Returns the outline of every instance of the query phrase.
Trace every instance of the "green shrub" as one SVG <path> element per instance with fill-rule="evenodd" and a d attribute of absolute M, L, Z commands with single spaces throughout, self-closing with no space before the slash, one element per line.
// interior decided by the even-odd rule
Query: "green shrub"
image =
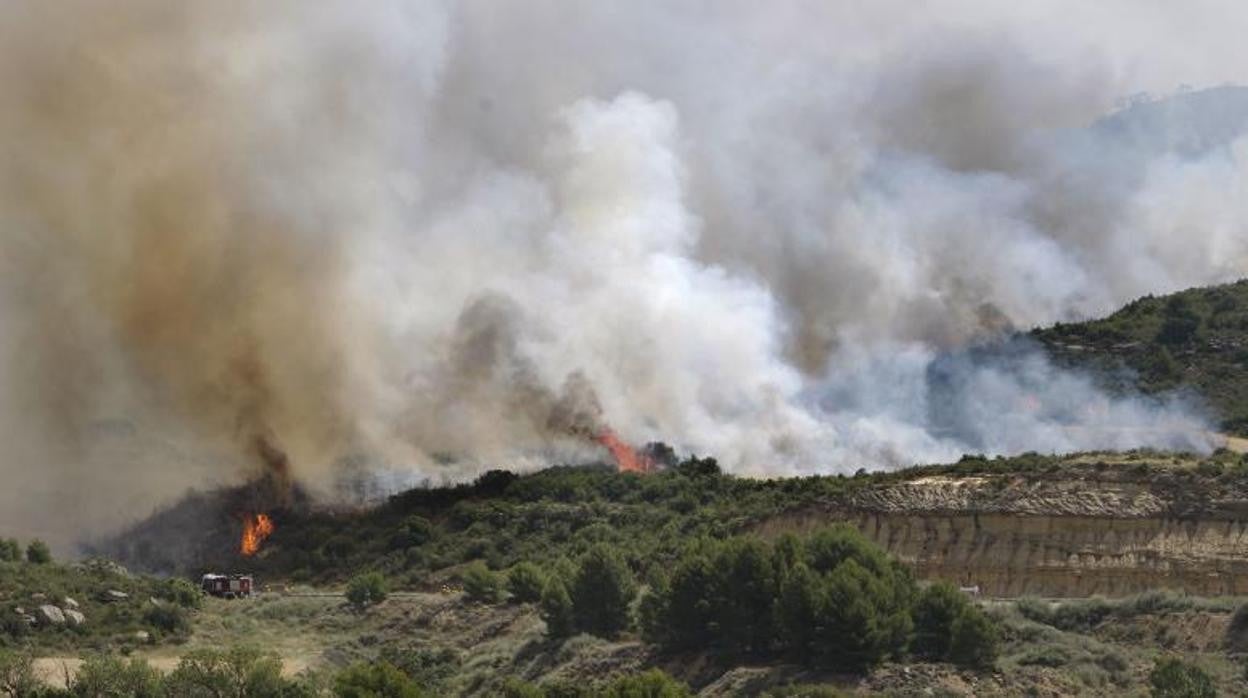
<path fill-rule="evenodd" d="M 1176 658 L 1159 658 L 1149 676 L 1151 695 L 1155 698 L 1215 698 L 1216 691 L 1210 676 L 1199 667 Z"/>
<path fill-rule="evenodd" d="M 566 680 L 557 680 L 537 685 L 510 678 L 504 685 L 500 695 L 504 698 L 690 698 L 694 695 L 687 686 L 657 668 L 642 673 L 622 676 L 597 686 Z"/>
<path fill-rule="evenodd" d="M 346 598 L 358 611 L 380 603 L 388 597 L 388 587 L 385 577 L 379 572 L 374 571 L 357 575 L 350 580 L 346 593 Z"/>
<path fill-rule="evenodd" d="M 160 598 L 173 602 L 184 608 L 191 609 L 198 609 L 203 606 L 204 593 L 190 581 L 180 578 L 171 578 L 161 583 L 158 592 Z"/>
<path fill-rule="evenodd" d="M 167 695 L 191 698 L 214 698 L 218 696 L 239 696 L 271 698 L 292 695 L 297 685 L 281 677 L 281 661 L 275 655 L 252 647 L 236 646 L 224 650 L 206 649 L 194 650 L 184 655 L 175 669 L 164 681 Z"/>
<path fill-rule="evenodd" d="M 960 666 L 977 669 L 987 669 L 992 667 L 996 660 L 998 652 L 998 633 L 990 619 L 979 608 L 969 605 L 962 609 L 952 625 L 949 652 L 949 660 Z"/>
<path fill-rule="evenodd" d="M 547 634 L 554 638 L 567 638 L 575 632 L 575 624 L 572 601 L 565 584 L 559 577 L 555 576 L 549 580 L 543 592 L 540 604 L 540 615 L 547 625 Z"/>
<path fill-rule="evenodd" d="M 502 597 L 502 581 L 499 575 L 492 571 L 482 562 L 478 560 L 468 564 L 461 575 L 465 594 L 468 600 L 481 603 L 495 603 Z"/>
<path fill-rule="evenodd" d="M 603 543 L 592 547 L 582 559 L 570 592 L 576 629 L 580 631 L 607 638 L 614 637 L 629 626 L 629 607 L 636 593 L 636 586 L 630 571 L 613 548 Z"/>
<path fill-rule="evenodd" d="M 462 664 L 462 660 L 458 652 L 450 648 L 410 647 L 398 647 L 388 646 L 383 648 L 380 654 L 380 660 L 394 666 L 427 691 L 436 692 L 448 681 L 458 673 Z"/>
<path fill-rule="evenodd" d="M 1043 645 L 1028 649 L 1016 662 L 1021 666 L 1040 666 L 1054 668 L 1059 668 L 1072 663 L 1073 659 L 1070 650 L 1064 647 Z"/>
<path fill-rule="evenodd" d="M 396 667 L 386 662 L 377 663 L 357 663 L 343 670 L 336 675 L 334 682 L 334 694 L 340 698 L 422 698 L 426 695 L 414 681 Z"/>
<path fill-rule="evenodd" d="M 0 539 L 0 562 L 15 562 L 20 561 L 22 552 L 19 542 L 15 539 Z"/>
<path fill-rule="evenodd" d="M 163 676 L 143 660 L 135 659 L 127 661 L 107 655 L 88 658 L 79 668 L 69 685 L 69 694 L 86 698 L 155 698 L 165 695 Z"/>
<path fill-rule="evenodd" d="M 190 623 L 186 613 L 181 607 L 171 604 L 163 603 L 158 605 L 149 605 L 143 615 L 143 622 L 148 625 L 166 635 L 181 635 L 190 632 Z"/>
<path fill-rule="evenodd" d="M 30 542 L 26 550 L 26 557 L 28 562 L 36 564 L 46 564 L 52 561 L 52 557 L 49 547 L 42 540 L 36 539 Z"/>
<path fill-rule="evenodd" d="M 1226 641 L 1229 649 L 1239 652 L 1248 651 L 1248 602 L 1237 608 L 1232 617 L 1226 632 Z"/>
<path fill-rule="evenodd" d="M 407 546 L 421 546 L 437 538 L 438 530 L 426 517 L 414 515 L 405 520 L 403 527 L 404 541 Z"/>
<path fill-rule="evenodd" d="M 825 685 L 794 684 L 772 689 L 761 694 L 762 698 L 844 698 L 847 694 L 833 686 Z"/>
<path fill-rule="evenodd" d="M 40 684 L 34 670 L 32 658 L 26 654 L 0 648 L 0 693 L 10 696 L 22 696 L 33 695 Z"/>
<path fill-rule="evenodd" d="M 537 602 L 541 598 L 546 582 L 545 576 L 535 564 L 528 562 L 521 562 L 512 568 L 508 574 L 507 583 L 508 590 L 514 600 L 521 603 Z"/>
<path fill-rule="evenodd" d="M 688 686 L 680 682 L 658 669 L 652 669 L 643 673 L 619 678 L 606 685 L 600 693 L 603 698 L 691 698 L 693 695 Z"/>

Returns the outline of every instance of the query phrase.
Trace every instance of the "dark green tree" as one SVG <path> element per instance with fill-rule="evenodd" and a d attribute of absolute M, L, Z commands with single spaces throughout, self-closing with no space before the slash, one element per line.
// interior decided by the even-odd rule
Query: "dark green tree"
<path fill-rule="evenodd" d="M 28 562 L 36 564 L 45 564 L 51 562 L 52 558 L 49 547 L 42 540 L 36 539 L 30 542 L 26 550 L 26 557 Z"/>
<path fill-rule="evenodd" d="M 571 595 L 575 625 L 578 630 L 602 637 L 614 637 L 629 626 L 629 606 L 636 593 L 636 586 L 630 571 L 613 548 L 606 544 L 598 544 L 590 548 L 582 559 L 571 589 Z"/>
<path fill-rule="evenodd" d="M 714 643 L 719 630 L 715 625 L 717 607 L 710 593 L 718 583 L 717 572 L 705 548 L 710 546 L 698 546 L 684 553 L 676 565 L 666 589 L 665 598 L 655 601 L 666 610 L 666 628 L 657 628 L 659 634 L 664 635 L 665 644 L 669 649 L 680 650 L 703 648 Z"/>
<path fill-rule="evenodd" d="M 773 612 L 778 589 L 771 549 L 765 542 L 753 537 L 732 538 L 721 546 L 715 559 L 716 583 L 712 589 L 715 594 L 715 620 L 722 641 L 733 651 L 748 653 L 762 652 L 768 650 L 775 636 Z"/>
<path fill-rule="evenodd" d="M 815 651 L 815 642 L 820 634 L 815 622 L 823 615 L 820 580 L 803 562 L 798 562 L 787 575 L 781 586 L 777 604 L 777 618 L 781 643 L 798 661 L 807 662 L 813 658 Z"/>
<path fill-rule="evenodd" d="M 948 655 L 951 642 L 953 624 L 968 603 L 964 594 L 947 582 L 936 582 L 925 588 L 919 596 L 913 613 L 915 634 L 911 644 L 911 650 L 919 657 L 937 661 L 945 659 Z"/>
<path fill-rule="evenodd" d="M 819 631 L 814 642 L 815 658 L 821 664 L 837 670 L 863 671 L 879 663 L 893 650 L 899 649 L 892 641 L 896 633 L 892 627 L 893 623 L 908 623 L 909 617 L 891 605 L 891 593 L 887 580 L 873 574 L 854 560 L 850 559 L 843 562 L 825 578 L 822 602 L 814 624 Z"/>
<path fill-rule="evenodd" d="M 996 661 L 998 651 L 998 636 L 996 628 L 991 621 L 979 608 L 969 604 L 960 610 L 951 627 L 951 636 L 948 656 L 950 661 L 960 666 L 976 669 L 990 669 Z"/>
<path fill-rule="evenodd" d="M 404 542 L 407 546 L 418 546 L 426 544 L 437 537 L 438 530 L 427 518 L 414 514 L 406 519 L 403 526 Z"/>

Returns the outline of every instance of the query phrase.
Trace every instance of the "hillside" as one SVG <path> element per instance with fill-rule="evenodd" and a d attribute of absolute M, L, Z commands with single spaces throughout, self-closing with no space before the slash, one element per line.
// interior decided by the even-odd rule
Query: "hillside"
<path fill-rule="evenodd" d="M 1081 323 L 1061 324 L 1032 332 L 1031 336 L 1042 343 L 1059 364 L 1091 370 L 1114 390 L 1137 389 L 1148 394 L 1187 389 L 1206 403 L 1223 431 L 1239 435 L 1248 435 L 1248 280 L 1220 286 L 1193 289 L 1167 296 L 1147 296 L 1131 303 L 1107 318 Z"/>
<path fill-rule="evenodd" d="M 495 471 L 468 485 L 405 492 L 376 509 L 326 512 L 305 504 L 273 513 L 278 528 L 254 560 L 221 552 L 238 530 L 227 509 L 201 549 L 225 557 L 203 564 L 255 571 L 272 592 L 241 602 L 210 600 L 191 616 L 191 632 L 173 644 L 133 647 L 134 655 L 168 671 L 190 652 L 213 650 L 244 639 L 276 654 L 288 672 L 318 686 L 353 661 L 390 661 L 435 695 L 606 696 L 591 685 L 659 668 L 700 695 L 1143 695 L 1156 659 L 1178 656 L 1203 668 L 1223 693 L 1245 690 L 1232 614 L 1247 590 L 1242 523 L 1248 510 L 1248 460 L 1225 450 L 1209 458 L 1146 452 L 964 459 L 958 463 L 886 473 L 762 481 L 726 476 L 710 460 L 691 460 L 658 475 L 621 474 L 603 466 L 557 468 L 521 476 Z M 993 668 L 978 669 L 900 652 L 855 672 L 763 650 L 741 652 L 712 630 L 703 643 L 683 649 L 661 638 L 685 618 L 671 606 L 672 621 L 655 626 L 648 598 L 709 565 L 685 590 L 707 595 L 694 608 L 734 589 L 733 580 L 761 573 L 821 535 L 837 523 L 848 523 L 924 580 L 944 579 L 981 589 L 979 603 L 1000 638 Z M 495 585 L 528 561 L 544 576 L 569 578 L 603 545 L 619 557 L 641 596 L 630 609 L 633 627 L 605 637 L 582 633 L 552 638 L 546 608 Z M 370 570 L 382 573 L 393 593 L 365 610 L 352 607 L 340 595 L 351 576 Z M 127 536 L 133 565 L 162 544 L 158 527 L 140 527 Z M 756 549 L 774 562 L 717 573 L 720 557 Z M 54 657 L 72 657 L 90 646 L 56 643 L 41 646 Z M 214 497 L 198 494 L 187 511 L 205 516 Z M 532 685 L 579 687 L 574 693 L 532 692 Z M 181 513 L 176 507 L 157 518 L 165 527 Z M 1115 599 L 1037 599 L 1101 594 Z M 765 603 L 786 597 L 774 583 Z M 192 529 L 170 528 L 178 540 Z"/>
<path fill-rule="evenodd" d="M 604 466 L 554 468 L 523 476 L 497 471 L 459 487 L 410 490 L 373 509 L 351 511 L 292 508 L 271 512 L 278 528 L 255 558 L 239 558 L 236 545 L 241 526 L 228 508 L 212 511 L 201 494 L 124 534 L 100 549 L 137 569 L 193 574 L 209 569 L 247 569 L 270 581 L 335 585 L 361 569 L 377 569 L 405 589 L 433 591 L 457 582 L 465 564 L 479 559 L 498 570 L 526 560 L 548 568 L 604 542 L 615 547 L 639 577 L 664 568 L 691 542 L 750 532 L 774 534 L 846 521 L 925 576 L 981 587 L 990 595 L 1121 596 L 1162 587 L 1211 594 L 1248 594 L 1247 553 L 1238 536 L 1248 512 L 1248 465 L 1242 456 L 1225 450 L 1207 458 L 1142 451 L 987 459 L 969 456 L 957 464 L 918 467 L 890 473 L 761 480 L 723 475 L 711 460 L 691 460 L 668 472 L 644 476 L 617 473 Z M 170 522 L 200 516 L 199 530 Z"/>

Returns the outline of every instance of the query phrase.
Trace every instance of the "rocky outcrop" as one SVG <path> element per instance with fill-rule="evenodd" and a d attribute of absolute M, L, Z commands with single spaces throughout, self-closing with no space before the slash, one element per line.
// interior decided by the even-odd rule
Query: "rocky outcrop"
<path fill-rule="evenodd" d="M 963 586 L 979 586 L 989 596 L 1122 596 L 1160 587 L 1204 595 L 1248 595 L 1248 495 L 1221 479 L 1202 481 L 1177 472 L 1140 474 L 1119 469 L 1090 474 L 1076 469 L 1068 473 L 980 475 L 926 475 L 884 485 L 866 487 L 817 509 L 791 513 L 763 524 L 762 533 L 814 528 L 835 521 L 849 522 L 925 578 L 945 579 Z"/>
<path fill-rule="evenodd" d="M 66 617 L 59 607 L 51 605 L 40 605 L 37 610 L 40 622 L 53 625 L 63 625 L 66 621 Z"/>

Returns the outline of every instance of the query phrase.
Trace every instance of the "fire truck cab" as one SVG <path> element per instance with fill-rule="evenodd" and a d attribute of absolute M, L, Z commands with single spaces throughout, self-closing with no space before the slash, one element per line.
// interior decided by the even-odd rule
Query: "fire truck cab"
<path fill-rule="evenodd" d="M 208 573 L 203 575 L 201 579 L 201 588 L 206 594 L 228 599 L 248 597 L 252 595 L 253 585 L 253 578 L 249 575 L 228 575 Z"/>

